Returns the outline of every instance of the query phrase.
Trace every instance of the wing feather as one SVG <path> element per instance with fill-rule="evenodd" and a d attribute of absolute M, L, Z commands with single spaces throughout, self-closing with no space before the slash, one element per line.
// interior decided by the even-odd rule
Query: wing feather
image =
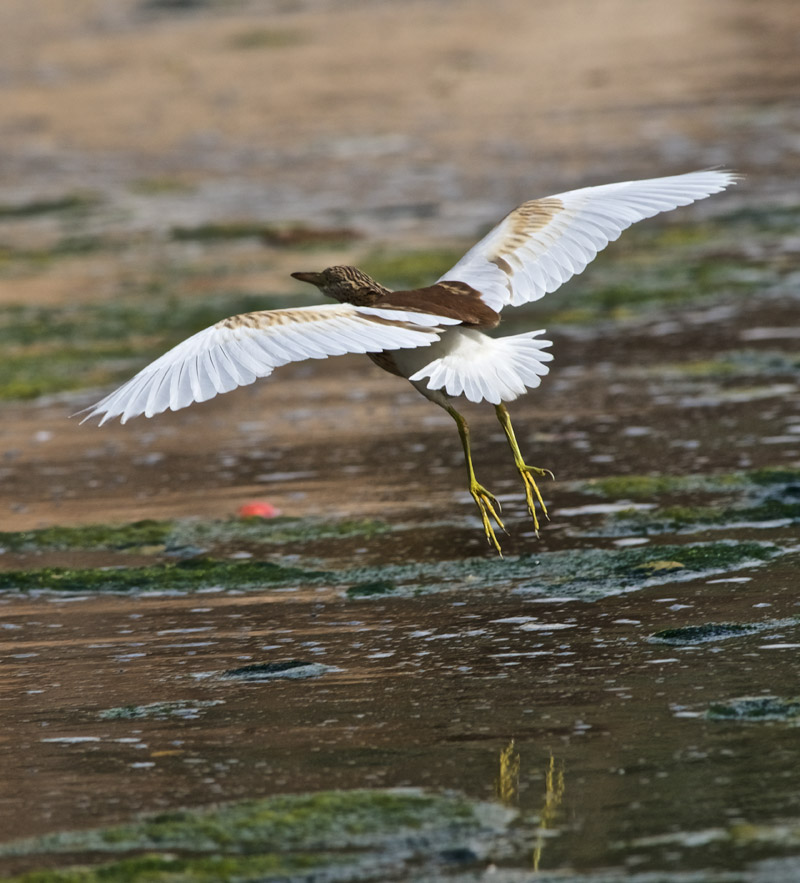
<path fill-rule="evenodd" d="M 461 281 L 480 291 L 483 302 L 498 312 L 506 305 L 515 306 L 538 299 L 555 290 L 573 276 L 581 273 L 596 255 L 633 223 L 720 192 L 738 180 L 731 172 L 711 170 L 668 177 L 588 187 L 525 203 L 513 211 L 437 281 Z"/>
<path fill-rule="evenodd" d="M 251 313 L 226 319 L 190 337 L 147 366 L 129 381 L 87 410 L 85 418 L 100 417 L 100 425 L 117 416 L 124 422 L 142 413 L 149 417 L 168 409 L 175 410 L 213 397 L 271 374 L 274 369 L 289 362 L 313 358 L 320 359 L 349 352 L 365 353 L 427 346 L 438 340 L 445 326 L 457 324 L 457 320 L 403 310 L 382 310 L 338 304 Z"/>

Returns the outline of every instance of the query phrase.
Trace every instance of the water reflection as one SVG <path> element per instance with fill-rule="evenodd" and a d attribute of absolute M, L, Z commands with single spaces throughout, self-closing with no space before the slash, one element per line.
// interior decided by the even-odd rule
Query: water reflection
<path fill-rule="evenodd" d="M 556 759 L 551 751 L 545 774 L 545 790 L 543 803 L 538 814 L 539 819 L 536 838 L 532 855 L 532 866 L 535 871 L 539 871 L 541 858 L 548 832 L 556 828 L 556 820 L 565 794 L 565 783 L 564 762 Z M 512 738 L 506 747 L 501 749 L 499 757 L 499 771 L 494 783 L 496 799 L 505 806 L 517 806 L 519 802 L 519 783 L 521 759 L 520 752 L 516 750 L 515 743 Z"/>
<path fill-rule="evenodd" d="M 558 762 L 551 752 L 545 779 L 545 796 L 541 811 L 536 843 L 533 850 L 532 863 L 534 871 L 538 871 L 546 837 L 545 832 L 554 828 L 557 815 L 564 796 L 565 786 L 564 766 L 563 761 Z"/>
<path fill-rule="evenodd" d="M 495 794 L 498 800 L 505 806 L 513 806 L 518 803 L 519 789 L 520 754 L 515 749 L 515 744 L 512 738 L 506 748 L 501 750 L 499 762 L 499 773 L 495 781 Z"/>

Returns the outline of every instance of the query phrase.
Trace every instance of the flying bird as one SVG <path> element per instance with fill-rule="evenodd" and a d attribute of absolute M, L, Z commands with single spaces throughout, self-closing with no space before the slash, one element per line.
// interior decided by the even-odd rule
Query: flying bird
<path fill-rule="evenodd" d="M 526 202 L 512 211 L 433 285 L 416 290 L 392 291 L 353 266 L 333 266 L 318 272 L 295 272 L 292 277 L 316 286 L 333 304 L 247 313 L 227 318 L 183 341 L 91 408 L 84 419 L 101 416 L 100 424 L 119 416 L 122 423 L 140 414 L 149 417 L 169 409 L 174 411 L 270 375 L 275 368 L 290 362 L 350 353 L 364 353 L 386 371 L 408 380 L 423 396 L 445 409 L 456 423 L 464 451 L 470 492 L 479 512 L 488 543 L 502 555 L 494 525 L 505 531 L 496 497 L 477 481 L 473 467 L 468 424 L 452 402 L 459 397 L 492 404 L 505 434 L 525 490 L 527 507 L 538 533 L 537 503 L 544 518 L 548 513 L 535 479 L 552 473 L 547 469 L 528 465 L 521 454 L 506 405 L 540 384 L 549 369 L 551 341 L 542 338 L 543 330 L 494 338 L 485 332 L 499 325 L 501 310 L 541 299 L 584 270 L 595 256 L 631 224 L 722 191 L 738 179 L 731 172 L 712 170 L 674 176 L 588 187 Z"/>

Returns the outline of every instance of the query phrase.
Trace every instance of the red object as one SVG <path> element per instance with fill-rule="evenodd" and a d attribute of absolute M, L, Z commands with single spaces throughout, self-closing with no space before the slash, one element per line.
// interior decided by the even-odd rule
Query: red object
<path fill-rule="evenodd" d="M 254 501 L 241 505 L 237 511 L 238 516 L 242 518 L 257 517 L 266 519 L 275 517 L 280 515 L 280 510 L 265 501 Z"/>

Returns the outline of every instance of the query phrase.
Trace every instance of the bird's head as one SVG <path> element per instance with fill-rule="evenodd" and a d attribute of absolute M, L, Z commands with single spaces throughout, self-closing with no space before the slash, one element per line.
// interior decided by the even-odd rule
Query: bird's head
<path fill-rule="evenodd" d="M 383 287 L 369 276 L 356 268 L 351 266 L 332 266 L 320 272 L 295 272 L 291 274 L 293 278 L 315 285 L 323 294 L 340 302 L 363 306 L 371 305 L 388 293 L 388 289 Z"/>

